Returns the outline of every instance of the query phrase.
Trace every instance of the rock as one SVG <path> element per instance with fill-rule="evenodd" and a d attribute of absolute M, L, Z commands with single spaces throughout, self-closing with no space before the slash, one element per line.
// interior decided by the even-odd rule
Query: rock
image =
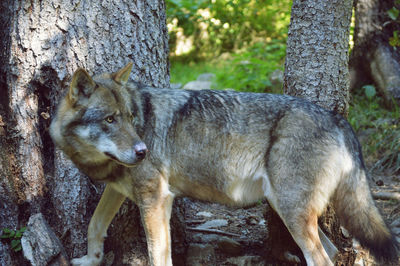
<path fill-rule="evenodd" d="M 225 261 L 224 266 L 225 264 L 226 263 L 231 264 L 239 266 L 264 266 L 265 264 L 263 258 L 260 256 L 241 256 L 239 257 L 235 257 L 229 258 Z"/>
<path fill-rule="evenodd" d="M 170 86 L 171 89 L 181 89 L 182 87 L 182 83 L 171 83 Z"/>
<path fill-rule="evenodd" d="M 203 212 L 199 212 L 195 215 L 200 216 L 207 217 L 211 217 L 214 215 L 212 213 L 205 211 L 201 211 Z"/>
<path fill-rule="evenodd" d="M 343 227 L 341 225 L 340 229 L 342 234 L 345 238 L 350 238 L 351 236 L 349 232 Z"/>
<path fill-rule="evenodd" d="M 214 81 L 216 79 L 216 75 L 212 73 L 202 73 L 204 74 L 200 74 L 197 78 L 197 81 Z"/>
<path fill-rule="evenodd" d="M 184 85 L 183 89 L 190 90 L 204 90 L 211 89 L 213 84 L 211 81 L 191 81 Z"/>
<path fill-rule="evenodd" d="M 242 250 L 242 245 L 238 242 L 228 237 L 222 236 L 224 237 L 220 237 L 217 241 L 217 245 L 220 250 L 224 253 L 232 255 L 239 255 L 239 254 Z"/>
<path fill-rule="evenodd" d="M 257 225 L 259 221 L 260 217 L 254 216 L 252 215 L 246 218 L 246 220 L 247 224 L 252 225 Z"/>
<path fill-rule="evenodd" d="M 261 219 L 258 224 L 259 225 L 265 226 L 266 224 L 266 220 L 265 219 Z"/>
<path fill-rule="evenodd" d="M 362 257 L 357 257 L 354 262 L 353 266 L 362 266 L 366 265 L 364 263 L 364 261 Z"/>
<path fill-rule="evenodd" d="M 24 257 L 34 266 L 53 265 L 69 265 L 67 256 L 65 251 L 60 241 L 50 227 L 40 212 L 39 214 L 32 215 L 29 219 L 26 230 L 21 240 L 21 243 Z"/>
<path fill-rule="evenodd" d="M 283 85 L 284 75 L 283 71 L 279 69 L 276 70 L 270 74 L 269 79 L 274 90 L 275 89 L 281 89 Z"/>
<path fill-rule="evenodd" d="M 359 242 L 355 239 L 353 238 L 352 240 L 353 248 L 355 252 L 355 260 L 353 265 L 357 266 L 372 265 L 377 265 L 375 259 L 371 256 L 370 252 L 361 246 Z"/>
<path fill-rule="evenodd" d="M 218 228 L 216 227 L 226 226 L 228 225 L 228 221 L 223 219 L 217 219 L 208 221 L 207 222 L 196 227 L 196 228 L 201 229 Z"/>
<path fill-rule="evenodd" d="M 205 244 L 209 244 L 215 247 L 216 247 L 222 252 L 226 254 L 233 255 L 239 255 L 239 254 L 242 250 L 242 245 L 238 242 L 228 237 L 215 234 L 204 234 L 201 233 L 193 235 L 193 242 L 198 243 Z"/>
<path fill-rule="evenodd" d="M 186 265 L 197 266 L 202 266 L 204 265 L 211 266 L 215 265 L 215 252 L 213 246 L 208 244 L 191 244 L 188 248 L 186 261 Z"/>
<path fill-rule="evenodd" d="M 214 234 L 206 234 L 201 233 L 193 235 L 193 238 L 194 242 L 199 243 L 216 243 L 221 236 Z"/>

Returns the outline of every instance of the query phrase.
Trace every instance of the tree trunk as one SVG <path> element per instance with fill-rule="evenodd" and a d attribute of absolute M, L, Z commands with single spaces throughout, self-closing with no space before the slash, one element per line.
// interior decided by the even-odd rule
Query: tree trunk
<path fill-rule="evenodd" d="M 309 0 L 303 1 L 298 1 L 294 0 L 292 8 L 291 21 L 289 28 L 287 46 L 287 53 L 285 65 L 284 88 L 284 92 L 287 94 L 305 98 L 330 110 L 333 110 L 346 116 L 347 115 L 349 96 L 348 48 L 349 36 L 349 29 L 351 17 L 352 4 L 352 0 L 316 1 Z"/>
<path fill-rule="evenodd" d="M 350 59 L 351 89 L 358 89 L 364 85 L 369 84 L 375 84 L 380 94 L 384 96 L 385 102 L 389 108 L 392 104 L 392 98 L 400 103 L 400 54 L 389 43 L 389 38 L 392 37 L 395 30 L 400 30 L 400 24 L 393 21 L 388 16 L 387 11 L 395 5 L 394 1 L 384 0 L 357 0 L 355 3 L 355 18 L 354 41 L 355 45 L 352 51 Z M 400 9 L 400 3 L 395 6 Z"/>
<path fill-rule="evenodd" d="M 288 35 L 284 80 L 284 92 L 290 95 L 305 98 L 329 110 L 335 111 L 346 117 L 348 111 L 349 89 L 348 55 L 349 43 L 349 29 L 351 17 L 352 5 L 352 0 L 318 1 L 307 0 L 303 1 L 293 0 L 291 19 Z M 351 241 L 344 239 L 340 231 L 340 227 L 332 208 L 328 207 L 327 211 L 319 221 L 320 226 L 334 243 L 339 250 L 337 265 L 352 265 L 354 261 L 354 253 L 344 251 L 344 247 L 351 246 Z"/>
<path fill-rule="evenodd" d="M 55 151 L 48 133 L 48 127 L 58 99 L 66 90 L 72 73 L 79 67 L 87 68 L 91 73 L 113 72 L 131 60 L 134 64 L 132 78 L 149 85 L 164 87 L 169 85 L 168 49 L 164 1 L 139 1 L 119 0 L 102 2 L 81 0 L 67 1 L 58 0 L 22 1 L 5 0 L 0 3 L 0 28 L 2 35 L 0 39 L 0 104 L 0 228 L 18 228 L 25 225 L 31 215 L 41 212 L 56 234 L 61 240 L 70 258 L 84 255 L 86 251 L 86 234 L 88 223 L 102 191 L 103 184 L 94 184 L 77 170 L 59 151 Z M 138 228 L 140 221 L 138 212 L 132 203 L 125 203 L 110 230 L 105 245 L 108 258 L 115 257 L 114 264 L 131 263 L 137 265 L 147 265 L 147 253 L 143 235 Z M 0 245 L 0 265 L 21 265 L 22 257 L 19 253 L 11 252 L 8 244 L 3 241 Z"/>

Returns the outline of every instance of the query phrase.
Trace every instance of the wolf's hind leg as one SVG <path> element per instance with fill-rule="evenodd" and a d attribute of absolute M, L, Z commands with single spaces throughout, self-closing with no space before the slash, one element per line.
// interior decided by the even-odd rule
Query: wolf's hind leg
<path fill-rule="evenodd" d="M 290 211 L 286 210 L 282 212 L 283 211 L 276 210 L 288 229 L 296 243 L 302 251 L 308 266 L 314 265 L 318 266 L 329 265 L 333 265 L 321 242 L 319 235 L 318 218 L 317 213 L 311 210 L 295 208 L 294 206 Z"/>
<path fill-rule="evenodd" d="M 88 230 L 88 254 L 80 258 L 74 259 L 71 261 L 72 265 L 100 265 L 103 257 L 103 243 L 106 236 L 107 230 L 110 223 L 124 201 L 126 197 L 116 191 L 108 184 L 105 189 L 93 215 L 90 222 Z"/>

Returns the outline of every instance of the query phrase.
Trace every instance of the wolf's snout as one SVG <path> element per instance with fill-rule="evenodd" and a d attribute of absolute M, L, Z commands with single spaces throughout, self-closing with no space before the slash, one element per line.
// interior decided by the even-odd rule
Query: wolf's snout
<path fill-rule="evenodd" d="M 134 149 L 135 153 L 139 160 L 144 159 L 145 156 L 148 151 L 146 146 L 143 142 L 139 142 L 139 143 L 134 144 Z"/>

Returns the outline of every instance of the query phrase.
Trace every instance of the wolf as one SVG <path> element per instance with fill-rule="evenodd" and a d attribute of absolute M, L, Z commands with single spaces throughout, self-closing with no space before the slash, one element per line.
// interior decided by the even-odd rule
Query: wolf
<path fill-rule="evenodd" d="M 246 206 L 265 199 L 277 213 L 300 248 L 308 265 L 333 265 L 321 242 L 317 220 L 331 201 L 342 224 L 350 232 L 381 261 L 396 261 L 398 248 L 392 233 L 385 223 L 372 199 L 359 143 L 349 123 L 340 115 L 317 106 L 303 99 L 282 95 L 211 90 L 195 91 L 150 87 L 128 81 L 133 63 L 129 63 L 117 72 L 90 76 L 86 70 L 79 68 L 73 75 L 69 90 L 61 101 L 50 128 L 51 136 L 55 143 L 76 165 L 84 173 L 92 179 L 106 182 L 105 190 L 89 224 L 87 256 L 71 260 L 74 265 L 100 265 L 103 255 L 103 243 L 109 225 L 126 197 L 131 199 L 139 208 L 146 236 L 150 263 L 156 266 L 172 265 L 170 229 L 169 221 L 174 197 L 187 196 L 202 200 L 237 206 Z"/>

